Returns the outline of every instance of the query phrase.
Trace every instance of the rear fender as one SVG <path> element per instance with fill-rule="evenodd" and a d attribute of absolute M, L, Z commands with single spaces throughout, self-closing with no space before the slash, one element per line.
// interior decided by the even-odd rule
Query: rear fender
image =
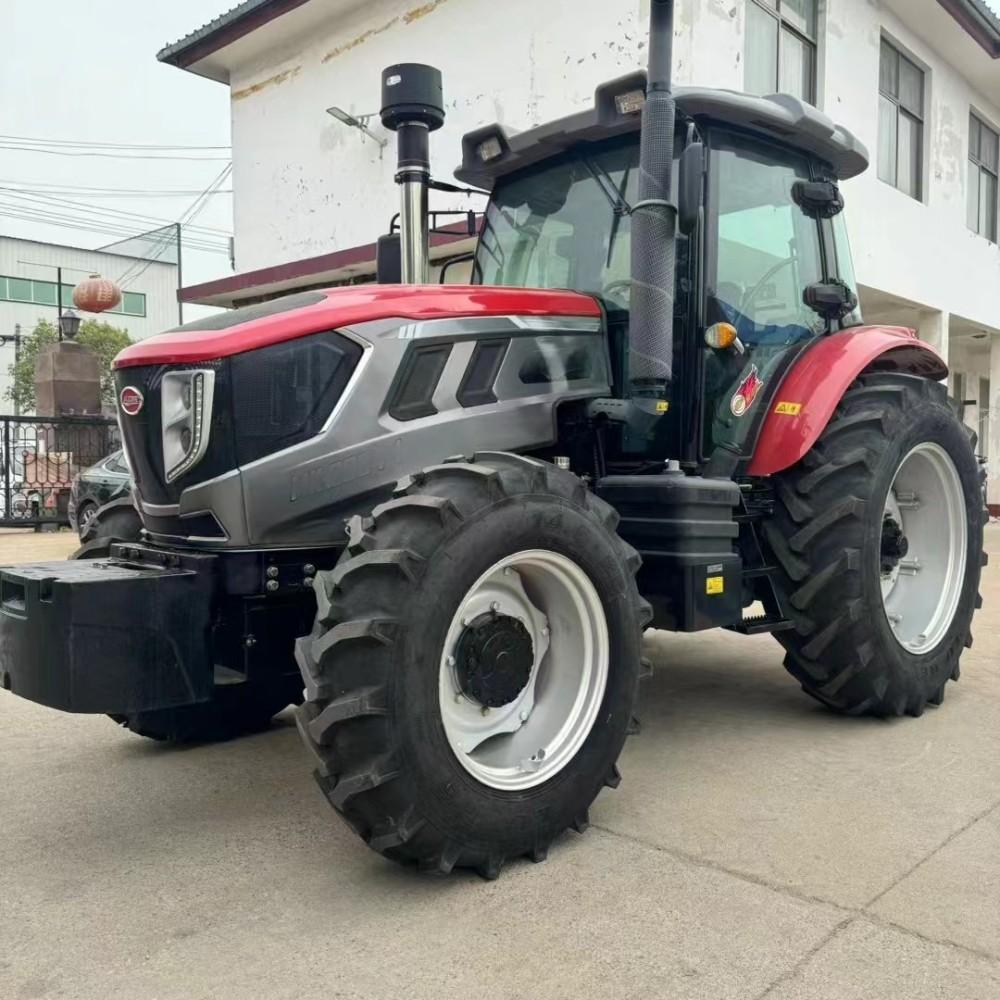
<path fill-rule="evenodd" d="M 934 349 L 917 338 L 914 331 L 901 327 L 871 326 L 851 328 L 819 339 L 801 355 L 788 372 L 772 398 L 748 471 L 749 475 L 760 476 L 775 474 L 795 464 L 810 450 L 828 423 L 845 392 L 858 375 L 866 371 L 897 372 L 917 375 L 938 381 L 947 376 L 947 364 Z"/>

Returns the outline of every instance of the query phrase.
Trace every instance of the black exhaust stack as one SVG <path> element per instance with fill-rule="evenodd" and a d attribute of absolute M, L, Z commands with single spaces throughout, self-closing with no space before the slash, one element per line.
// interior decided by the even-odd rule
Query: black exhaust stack
<path fill-rule="evenodd" d="M 430 181 L 429 134 L 442 126 L 445 119 L 441 73 L 436 68 L 422 64 L 408 63 L 387 67 L 382 74 L 382 96 L 381 121 L 386 128 L 397 133 L 397 172 L 395 178 L 401 193 L 400 231 L 401 277 L 403 284 L 427 283 L 429 275 L 428 187 Z"/>
<path fill-rule="evenodd" d="M 673 322 L 677 212 L 672 200 L 672 171 L 675 121 L 675 103 L 671 88 L 674 0 L 651 0 L 646 102 L 642 111 L 638 199 L 633 207 L 631 223 L 631 263 L 630 350 L 629 375 L 633 396 L 659 398 L 664 396 L 671 380 L 673 355 Z"/>

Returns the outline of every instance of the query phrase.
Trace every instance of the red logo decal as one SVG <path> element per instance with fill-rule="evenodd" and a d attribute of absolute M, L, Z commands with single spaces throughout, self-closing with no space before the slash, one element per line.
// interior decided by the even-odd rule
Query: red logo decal
<path fill-rule="evenodd" d="M 742 417 L 751 405 L 764 384 L 763 380 L 759 376 L 757 366 L 753 365 L 750 371 L 742 381 L 731 399 L 730 408 L 734 416 Z"/>
<path fill-rule="evenodd" d="M 122 389 L 119 397 L 121 409 L 129 416 L 136 416 L 141 410 L 144 403 L 144 396 L 139 390 L 131 386 L 128 386 Z"/>

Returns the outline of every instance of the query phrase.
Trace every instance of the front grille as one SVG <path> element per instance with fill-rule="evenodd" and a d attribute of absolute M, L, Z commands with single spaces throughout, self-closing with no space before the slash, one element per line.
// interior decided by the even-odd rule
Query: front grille
<path fill-rule="evenodd" d="M 125 446 L 139 494 L 148 504 L 176 504 L 185 489 L 236 468 L 235 448 L 233 437 L 230 367 L 229 358 L 208 363 L 141 366 L 120 369 L 115 373 L 119 398 L 124 387 L 133 386 L 143 394 L 144 402 L 140 411 L 133 416 L 120 412 L 120 418 Z M 185 371 L 193 368 L 210 369 L 216 372 L 214 400 L 209 443 L 203 459 L 187 473 L 170 483 L 166 481 L 162 446 L 161 385 L 164 374 L 171 371 Z"/>
<path fill-rule="evenodd" d="M 317 435 L 342 395 L 362 353 L 360 346 L 336 332 L 323 332 L 211 362 L 129 367 L 115 371 L 118 396 L 126 386 L 140 390 L 145 401 L 136 415 L 120 414 L 124 441 L 139 494 L 146 503 L 160 505 L 176 504 L 184 490 Z M 210 434 L 205 454 L 190 470 L 168 484 L 165 473 L 162 438 L 161 385 L 166 372 L 208 368 L 216 372 Z M 191 536 L 200 532 L 185 530 Z"/>

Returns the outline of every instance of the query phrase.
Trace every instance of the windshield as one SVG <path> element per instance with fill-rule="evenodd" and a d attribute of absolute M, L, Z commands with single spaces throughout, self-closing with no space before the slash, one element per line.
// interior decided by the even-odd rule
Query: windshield
<path fill-rule="evenodd" d="M 636 199 L 639 148 L 634 136 L 625 144 L 599 148 L 521 175 L 497 186 L 487 210 L 477 254 L 476 274 L 480 283 L 490 285 L 569 288 L 599 295 L 611 306 L 627 308 L 630 265 L 628 204 Z"/>

